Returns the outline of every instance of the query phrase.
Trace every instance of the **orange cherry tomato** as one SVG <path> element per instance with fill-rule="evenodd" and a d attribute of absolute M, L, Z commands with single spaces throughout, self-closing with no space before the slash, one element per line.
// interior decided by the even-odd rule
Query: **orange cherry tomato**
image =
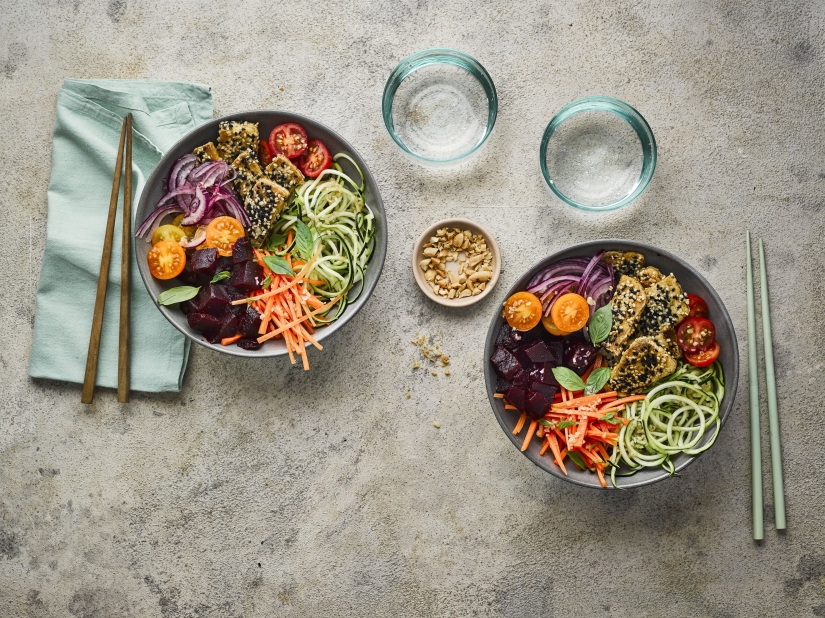
<path fill-rule="evenodd" d="M 244 228 L 238 220 L 232 217 L 226 216 L 222 216 L 216 218 L 208 224 L 206 231 L 206 240 L 204 244 L 210 248 L 216 248 L 221 256 L 231 256 L 234 243 L 237 239 L 244 236 Z"/>
<path fill-rule="evenodd" d="M 147 258 L 151 274 L 156 278 L 164 280 L 171 279 L 177 276 L 183 271 L 186 261 L 186 255 L 184 250 L 179 243 L 171 240 L 162 240 L 154 245 L 149 252 Z"/>
<path fill-rule="evenodd" d="M 527 331 L 533 328 L 538 324 L 542 317 L 542 307 L 541 302 L 534 294 L 527 292 L 518 292 L 507 299 L 504 305 L 503 315 L 507 322 L 513 329 L 521 331 Z"/>
<path fill-rule="evenodd" d="M 551 334 L 557 336 L 564 336 L 570 334 L 570 333 L 563 331 L 556 326 L 552 319 L 552 316 L 546 316 L 541 319 L 542 324 L 547 331 Z"/>
<path fill-rule="evenodd" d="M 586 325 L 590 315 L 590 308 L 585 298 L 578 294 L 572 293 L 568 293 L 559 297 L 555 302 L 551 310 L 551 316 L 554 324 L 561 330 L 571 333 L 580 329 Z"/>

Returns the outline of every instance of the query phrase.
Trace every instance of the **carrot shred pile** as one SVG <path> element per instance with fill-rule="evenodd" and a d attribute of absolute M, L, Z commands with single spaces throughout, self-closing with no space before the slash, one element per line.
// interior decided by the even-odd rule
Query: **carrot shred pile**
<path fill-rule="evenodd" d="M 267 288 L 262 290 L 246 299 L 234 301 L 232 305 L 249 304 L 255 307 L 262 315 L 257 341 L 261 343 L 273 338 L 283 338 L 292 365 L 296 363 L 296 355 L 301 358 L 304 370 L 310 370 L 306 348 L 311 344 L 321 351 L 322 347 L 313 336 L 315 329 L 329 322 L 322 316 L 343 298 L 345 292 L 325 303 L 307 289 L 306 283 L 320 283 L 305 276 L 312 268 L 320 253 L 320 249 L 309 261 L 298 260 L 292 261 L 289 252 L 283 257 L 292 269 L 301 268 L 294 276 L 274 273 L 267 265 L 264 258 L 272 254 L 267 251 L 255 248 L 255 258 L 264 271 L 264 277 L 270 278 Z M 225 345 L 232 343 L 228 339 L 221 342 Z"/>

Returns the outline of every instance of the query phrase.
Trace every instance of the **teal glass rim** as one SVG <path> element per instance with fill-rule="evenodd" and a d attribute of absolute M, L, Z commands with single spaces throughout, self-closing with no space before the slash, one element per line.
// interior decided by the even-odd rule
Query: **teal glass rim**
<path fill-rule="evenodd" d="M 407 153 L 419 160 L 433 164 L 449 164 L 463 159 L 480 148 L 488 138 L 494 126 L 498 110 L 497 93 L 491 77 L 481 64 L 468 54 L 448 48 L 431 48 L 414 53 L 403 60 L 390 75 L 384 89 L 382 100 L 382 113 L 385 125 L 392 139 Z M 459 156 L 448 159 L 432 159 L 421 155 L 409 149 L 395 132 L 392 116 L 392 107 L 395 94 L 399 86 L 411 74 L 422 67 L 433 64 L 447 64 L 459 67 L 474 76 L 485 91 L 488 101 L 488 113 L 487 124 L 484 134 L 472 148 Z"/>
<path fill-rule="evenodd" d="M 655 170 L 657 158 L 657 149 L 653 132 L 644 117 L 634 108 L 628 104 L 615 98 L 600 96 L 592 96 L 575 100 L 561 109 L 553 118 L 545 130 L 540 145 L 540 168 L 546 183 L 556 196 L 569 205 L 582 210 L 603 212 L 613 210 L 626 205 L 638 197 L 645 189 L 649 183 Z M 549 174 L 547 167 L 547 147 L 552 136 L 563 122 L 574 115 L 586 111 L 603 111 L 612 113 L 622 118 L 631 126 L 638 136 L 642 145 L 643 157 L 642 169 L 633 190 L 621 199 L 613 203 L 597 206 L 576 202 L 561 192 Z"/>

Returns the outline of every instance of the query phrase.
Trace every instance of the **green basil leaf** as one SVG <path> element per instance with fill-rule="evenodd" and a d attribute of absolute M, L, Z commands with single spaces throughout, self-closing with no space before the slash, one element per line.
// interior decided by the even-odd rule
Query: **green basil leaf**
<path fill-rule="evenodd" d="M 620 424 L 623 422 L 615 417 L 615 412 L 611 411 L 604 416 L 598 419 L 615 425 Z"/>
<path fill-rule="evenodd" d="M 274 251 L 278 249 L 286 242 L 287 236 L 282 234 L 272 233 L 267 239 L 265 245 L 265 249 L 269 251 Z"/>
<path fill-rule="evenodd" d="M 271 276 L 268 275 L 263 281 L 261 285 L 262 288 L 264 289 L 268 288 L 271 283 Z"/>
<path fill-rule="evenodd" d="M 581 378 L 573 371 L 565 367 L 557 367 L 552 370 L 554 376 L 561 386 L 571 391 L 580 391 L 584 389 L 585 385 Z"/>
<path fill-rule="evenodd" d="M 607 339 L 612 329 L 612 304 L 609 303 L 596 311 L 591 318 L 588 327 L 589 334 L 593 345 L 597 345 Z"/>
<path fill-rule="evenodd" d="M 220 271 L 215 274 L 211 280 L 211 283 L 215 283 L 220 281 L 231 277 L 231 273 L 227 271 Z"/>
<path fill-rule="evenodd" d="M 611 369 L 608 367 L 600 367 L 592 372 L 588 378 L 584 391 L 584 395 L 591 395 L 596 393 L 603 388 L 609 379 L 611 374 Z"/>
<path fill-rule="evenodd" d="M 200 287 L 186 286 L 181 286 L 177 287 L 171 288 L 159 294 L 157 301 L 159 305 L 170 305 L 182 302 L 190 299 L 194 297 L 198 294 Z"/>
<path fill-rule="evenodd" d="M 557 427 L 558 429 L 562 429 L 573 426 L 578 425 L 578 421 L 567 420 L 563 420 L 558 422 Z"/>
<path fill-rule="evenodd" d="M 303 260 L 309 260 L 312 256 L 314 242 L 312 233 L 308 226 L 299 219 L 295 222 L 296 242 L 296 252 Z"/>
<path fill-rule="evenodd" d="M 549 421 L 543 418 L 538 420 L 538 423 L 547 427 L 548 427 L 552 428 L 556 426 L 553 422 Z"/>
<path fill-rule="evenodd" d="M 567 454 L 577 467 L 583 470 L 588 468 L 581 454 L 575 451 L 568 451 Z"/>
<path fill-rule="evenodd" d="M 291 268 L 289 264 L 285 259 L 278 256 L 265 256 L 263 259 L 265 263 L 273 273 L 283 275 L 294 276 L 294 272 Z"/>

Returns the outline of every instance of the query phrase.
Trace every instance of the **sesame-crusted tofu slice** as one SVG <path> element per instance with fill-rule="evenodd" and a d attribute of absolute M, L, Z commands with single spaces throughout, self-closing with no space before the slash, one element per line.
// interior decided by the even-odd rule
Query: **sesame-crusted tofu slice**
<path fill-rule="evenodd" d="M 645 259 L 643 254 L 635 252 L 627 252 L 623 253 L 618 251 L 608 251 L 602 256 L 602 261 L 609 263 L 613 266 L 615 272 L 632 277 L 637 277 L 640 269 L 644 267 Z"/>
<path fill-rule="evenodd" d="M 268 234 L 277 218 L 284 209 L 289 193 L 284 188 L 265 177 L 260 177 L 252 188 L 246 195 L 243 204 L 251 223 L 249 230 L 249 236 L 252 241 L 263 240 Z"/>
<path fill-rule="evenodd" d="M 304 177 L 300 170 L 284 155 L 280 154 L 273 159 L 273 160 L 264 170 L 264 174 L 274 182 L 278 184 L 290 192 L 297 186 L 304 181 Z"/>
<path fill-rule="evenodd" d="M 652 266 L 647 266 L 639 270 L 637 278 L 638 278 L 643 287 L 648 288 L 662 280 L 664 276 L 658 269 Z"/>
<path fill-rule="evenodd" d="M 195 154 L 199 163 L 203 163 L 209 161 L 217 161 L 221 160 L 218 152 L 213 142 L 211 141 L 194 149 L 193 154 Z"/>
<path fill-rule="evenodd" d="M 249 122 L 224 121 L 220 123 L 217 150 L 220 158 L 228 162 L 233 161 L 243 150 L 248 149 L 257 150 L 259 137 L 258 124 Z"/>
<path fill-rule="evenodd" d="M 681 287 L 672 273 L 659 282 L 646 289 L 648 300 L 637 327 L 637 334 L 643 336 L 654 336 L 676 326 L 689 312 L 689 307 Z"/>
<path fill-rule="evenodd" d="M 672 373 L 676 370 L 677 365 L 676 361 L 665 348 L 660 345 L 651 337 L 639 337 L 633 341 L 623 353 L 620 360 L 613 369 L 608 386 L 610 390 L 615 390 L 620 397 L 639 392 Z"/>
<path fill-rule="evenodd" d="M 233 187 L 243 200 L 253 186 L 262 176 L 263 172 L 258 161 L 256 153 L 251 149 L 246 149 L 239 154 L 231 163 L 232 167 L 236 170 L 236 177 L 233 183 Z"/>
<path fill-rule="evenodd" d="M 659 345 L 663 347 L 677 360 L 683 358 L 683 352 L 679 346 L 677 341 L 675 329 L 670 328 L 657 335 L 653 338 Z"/>
<path fill-rule="evenodd" d="M 636 330 L 636 326 L 647 301 L 647 296 L 644 289 L 637 279 L 622 274 L 611 301 L 612 313 L 612 329 L 602 347 L 612 356 L 619 356 L 624 348 L 626 343 Z"/>

